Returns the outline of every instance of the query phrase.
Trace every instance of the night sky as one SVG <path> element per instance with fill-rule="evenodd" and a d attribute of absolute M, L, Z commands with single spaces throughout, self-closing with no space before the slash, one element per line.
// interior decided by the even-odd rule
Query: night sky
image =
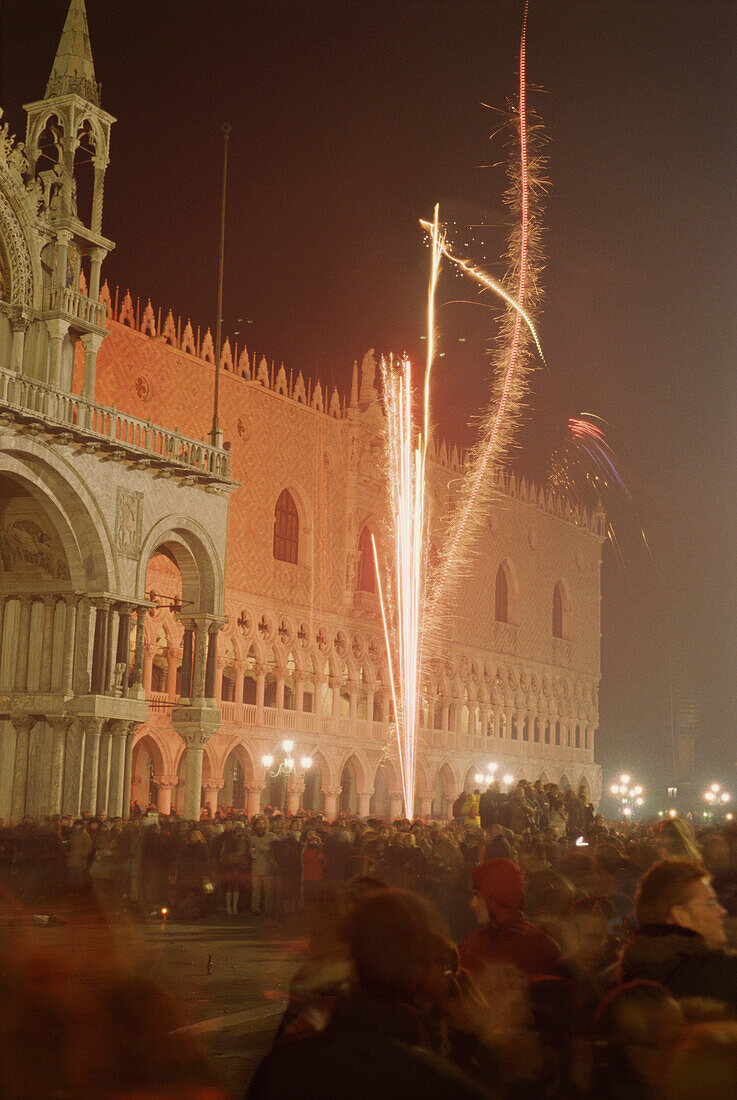
<path fill-rule="evenodd" d="M 501 201 L 507 145 L 501 111 L 516 91 L 522 0 L 422 2 L 411 0 L 240 0 L 87 0 L 92 46 L 103 106 L 116 116 L 102 230 L 118 244 L 104 268 L 109 282 L 206 326 L 215 320 L 221 122 L 231 122 L 224 329 L 260 355 L 348 388 L 352 362 L 370 348 L 421 355 L 428 254 L 417 223 L 438 201 L 460 250 L 501 277 L 508 217 Z M 696 778 L 735 786 L 735 674 L 736 387 L 734 365 L 737 318 L 737 166 L 735 162 L 737 6 L 732 0 L 531 0 L 528 31 L 529 98 L 544 124 L 550 186 L 545 215 L 545 303 L 539 326 L 548 365 L 536 374 L 516 463 L 540 480 L 570 416 L 589 411 L 604 418 L 652 547 L 654 563 L 643 552 L 634 515 L 620 517 L 625 571 L 608 552 L 604 564 L 601 721 L 597 755 L 606 776 L 624 766 L 652 789 L 670 779 L 670 691 L 697 704 L 700 716 Z M 447 272 L 440 290 L 442 346 L 434 398 L 440 434 L 468 444 L 468 423 L 488 393 L 487 350 L 495 330 L 496 303 Z M 67 8 L 66 0 L 3 0 L 1 29 L 0 102 L 16 131 L 26 128 L 20 104 L 42 97 Z"/>

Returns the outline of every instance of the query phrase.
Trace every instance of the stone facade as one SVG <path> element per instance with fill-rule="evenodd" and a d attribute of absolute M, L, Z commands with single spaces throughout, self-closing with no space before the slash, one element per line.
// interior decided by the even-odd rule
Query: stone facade
<path fill-rule="evenodd" d="M 396 815 L 402 810 L 381 619 L 369 553 L 371 532 L 383 542 L 385 507 L 381 408 L 372 351 L 354 366 L 351 393 L 344 396 L 226 340 L 221 353 L 220 422 L 227 449 L 208 446 L 215 359 L 212 336 L 102 284 L 95 256 L 113 246 L 71 214 L 73 187 L 47 180 L 31 167 L 33 143 L 66 86 L 57 72 L 43 103 L 29 105 L 28 163 L 18 172 L 0 155 L 0 196 L 16 213 L 0 225 L 0 475 L 7 491 L 0 493 L 0 597 L 5 607 L 0 678 L 0 816 L 77 806 L 77 778 L 82 808 L 125 809 L 130 797 L 195 815 L 201 803 L 256 809 L 263 804 Z M 598 720 L 600 563 L 605 521 L 506 473 L 498 472 L 498 502 L 441 653 L 428 666 L 422 705 L 416 813 L 447 816 L 451 800 L 491 760 L 502 774 L 581 785 L 598 801 L 601 775 L 593 757 Z M 430 491 L 435 541 L 464 461 L 456 448 L 437 441 L 432 448 Z M 94 73 L 88 59 L 83 82 L 65 95 L 91 107 Z M 287 754 L 285 739 L 297 764 L 288 779 L 272 774 Z M 65 686 L 49 703 L 33 695 L 40 683 Z M 72 603 L 77 610 L 73 662 L 67 644 Z M 83 0 L 73 0 L 67 22 L 84 16 Z M 55 262 L 43 263 L 48 241 Z M 26 249 L 26 266 L 11 258 Z"/>

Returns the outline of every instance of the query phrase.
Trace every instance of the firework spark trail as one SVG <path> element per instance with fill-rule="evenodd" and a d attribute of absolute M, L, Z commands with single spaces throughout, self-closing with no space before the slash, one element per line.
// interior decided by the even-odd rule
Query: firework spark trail
<path fill-rule="evenodd" d="M 381 370 L 386 411 L 386 450 L 393 550 L 392 570 L 386 595 L 382 583 L 377 546 L 372 536 L 373 551 L 388 659 L 391 692 L 394 705 L 400 771 L 406 817 L 414 817 L 414 802 L 418 708 L 423 664 L 425 579 L 427 558 L 426 466 L 430 423 L 430 380 L 436 344 L 435 323 L 435 297 L 444 245 L 437 204 L 431 229 L 432 256 L 427 305 L 428 349 L 423 392 L 423 430 L 417 439 L 412 413 L 412 376 L 410 360 L 403 359 L 397 369 L 382 358 Z"/>
<path fill-rule="evenodd" d="M 535 284 L 536 262 L 530 265 L 529 250 L 531 233 L 530 216 L 530 179 L 526 98 L 526 44 L 527 4 L 525 0 L 520 46 L 519 113 L 519 194 L 521 221 L 519 234 L 518 271 L 518 291 L 516 301 L 495 281 L 472 268 L 467 262 L 460 262 L 445 249 L 445 254 L 462 269 L 504 297 L 514 311 L 514 321 L 506 365 L 503 369 L 495 410 L 491 411 L 480 445 L 477 449 L 463 490 L 464 498 L 457 514 L 452 517 L 453 531 L 434 583 L 428 606 L 429 629 L 438 634 L 437 615 L 442 596 L 447 599 L 446 589 L 459 580 L 463 566 L 460 551 L 472 541 L 473 534 L 479 530 L 479 516 L 485 510 L 478 506 L 489 498 L 489 472 L 510 440 L 512 422 L 521 405 L 525 352 L 521 326 L 524 319 L 541 353 L 540 344 L 533 323 L 524 309 L 531 266 L 531 284 Z"/>
<path fill-rule="evenodd" d="M 442 252 L 448 260 L 484 287 L 493 291 L 511 306 L 525 322 L 534 340 L 541 360 L 545 362 L 542 346 L 531 316 L 505 287 L 491 276 L 475 267 L 467 260 L 462 259 L 454 254 L 448 244 L 444 243 L 442 247 Z M 432 235 L 434 224 L 420 219 L 420 224 L 425 231 Z"/>
<path fill-rule="evenodd" d="M 566 440 L 553 454 L 548 482 L 581 506 L 591 509 L 602 503 L 606 514 L 606 533 L 614 553 L 625 573 L 629 573 L 622 540 L 616 530 L 613 515 L 622 520 L 623 533 L 627 534 L 632 519 L 635 519 L 640 536 L 651 561 L 652 554 L 626 474 L 621 470 L 616 456 L 602 427 L 592 422 L 593 414 L 583 413 L 568 420 Z"/>

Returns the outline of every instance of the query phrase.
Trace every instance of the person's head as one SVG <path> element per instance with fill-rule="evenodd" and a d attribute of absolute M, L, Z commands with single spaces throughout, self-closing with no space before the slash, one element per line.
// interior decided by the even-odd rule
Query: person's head
<path fill-rule="evenodd" d="M 363 992 L 390 1001 L 412 1001 L 424 992 L 437 956 L 437 947 L 431 910 L 423 900 L 411 893 L 396 889 L 380 889 L 369 891 L 355 903 L 347 919 L 343 935 L 348 945 L 358 987 Z"/>
<path fill-rule="evenodd" d="M 471 907 L 478 922 L 483 925 L 492 920 L 497 924 L 506 924 L 519 919 L 525 900 L 523 876 L 518 866 L 509 859 L 500 858 L 490 860 L 476 867 L 473 872 L 473 884 L 474 890 Z"/>
<path fill-rule="evenodd" d="M 265 835 L 267 830 L 266 825 L 266 819 L 262 814 L 253 819 L 252 826 L 254 834 L 260 837 Z"/>
<path fill-rule="evenodd" d="M 604 897 L 589 896 L 575 900 L 570 911 L 570 924 L 572 939 L 572 954 L 583 967 L 596 967 L 605 957 L 609 943 L 608 925 L 612 915 L 612 904 Z"/>
<path fill-rule="evenodd" d="M 662 1086 L 682 1032 L 683 1019 L 680 1007 L 667 990 L 657 982 L 634 981 L 617 987 L 606 996 L 599 1006 L 594 1017 L 593 1028 L 596 1069 L 601 1079 L 606 1081 L 610 1091 L 621 1078 L 635 1075 L 658 1095 L 662 1095 Z"/>
<path fill-rule="evenodd" d="M 640 880 L 635 901 L 635 913 L 640 924 L 674 924 L 697 933 L 710 943 L 720 945 L 727 943 L 724 921 L 726 910 L 721 906 L 707 873 L 699 864 L 684 860 L 665 860 L 654 863 Z"/>

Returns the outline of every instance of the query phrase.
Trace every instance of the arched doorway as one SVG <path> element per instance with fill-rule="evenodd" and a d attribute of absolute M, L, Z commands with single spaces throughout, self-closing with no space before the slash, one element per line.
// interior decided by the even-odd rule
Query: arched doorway
<path fill-rule="evenodd" d="M 149 734 L 145 734 L 133 746 L 131 777 L 131 802 L 137 802 L 143 811 L 149 806 L 158 806 L 158 786 L 156 782 L 156 777 L 160 777 L 164 771 L 161 751 L 155 741 Z"/>
<path fill-rule="evenodd" d="M 320 813 L 324 812 L 323 779 L 322 769 L 319 763 L 315 761 L 304 776 L 304 791 L 302 800 L 303 808 L 310 813 Z"/>
<path fill-rule="evenodd" d="M 432 816 L 437 818 L 446 819 L 450 817 L 453 802 L 458 793 L 455 788 L 456 784 L 453 774 L 447 762 L 439 769 L 433 784 L 431 811 Z"/>
<path fill-rule="evenodd" d="M 370 816 L 384 819 L 388 821 L 390 816 L 390 767 L 384 763 L 378 766 L 375 775 L 373 793 L 370 800 L 369 809 Z"/>
<path fill-rule="evenodd" d="M 343 813 L 358 814 L 358 799 L 357 764 L 354 757 L 350 757 L 346 762 L 343 768 L 340 779 L 341 791 L 339 802 L 339 811 Z"/>
<path fill-rule="evenodd" d="M 223 786 L 218 797 L 218 804 L 227 807 L 231 806 L 236 810 L 244 811 L 246 807 L 246 790 L 247 780 L 251 772 L 246 756 L 245 751 L 241 745 L 236 745 L 227 756 L 223 769 Z"/>

